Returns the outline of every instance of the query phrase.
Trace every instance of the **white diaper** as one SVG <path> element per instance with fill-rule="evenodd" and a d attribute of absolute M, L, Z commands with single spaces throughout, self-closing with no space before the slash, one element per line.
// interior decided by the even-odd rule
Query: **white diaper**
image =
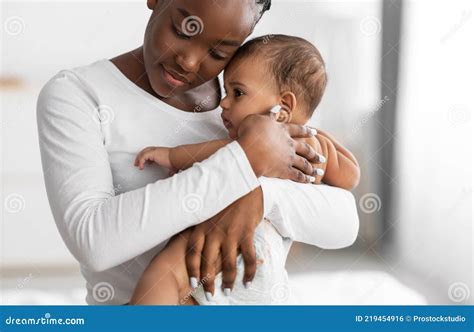
<path fill-rule="evenodd" d="M 193 293 L 191 294 L 200 305 L 257 305 L 280 304 L 290 304 L 292 300 L 291 292 L 289 287 L 288 276 L 285 267 L 288 247 L 285 249 L 284 240 L 271 223 L 264 219 L 257 228 L 255 233 L 254 242 L 258 264 L 255 276 L 249 288 L 247 290 L 242 282 L 244 274 L 244 262 L 241 254 L 237 258 L 237 274 L 232 292 L 229 296 L 225 296 L 221 288 L 222 282 L 222 273 L 217 274 L 215 280 L 215 291 L 212 301 L 207 301 L 202 285 L 195 289 Z"/>

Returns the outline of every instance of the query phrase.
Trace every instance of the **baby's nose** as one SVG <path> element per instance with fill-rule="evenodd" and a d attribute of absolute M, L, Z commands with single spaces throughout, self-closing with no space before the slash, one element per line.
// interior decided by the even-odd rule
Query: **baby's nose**
<path fill-rule="evenodd" d="M 229 102 L 227 96 L 223 98 L 220 103 L 220 107 L 225 110 L 227 110 L 229 107 Z"/>

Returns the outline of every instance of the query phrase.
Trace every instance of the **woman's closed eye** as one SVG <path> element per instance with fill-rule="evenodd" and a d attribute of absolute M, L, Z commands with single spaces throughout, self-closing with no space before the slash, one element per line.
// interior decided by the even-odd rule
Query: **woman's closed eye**
<path fill-rule="evenodd" d="M 181 39 L 188 40 L 192 37 L 182 31 L 176 26 L 174 22 L 171 22 L 171 27 L 174 33 L 177 37 Z M 228 58 L 228 56 L 219 51 L 215 49 L 210 49 L 209 52 L 212 58 L 213 58 L 220 61 L 226 61 Z"/>
<path fill-rule="evenodd" d="M 210 49 L 212 50 L 209 50 L 209 54 L 215 59 L 220 61 L 224 61 L 227 60 L 228 57 L 225 55 L 214 49 Z"/>
<path fill-rule="evenodd" d="M 186 34 L 177 28 L 173 21 L 171 24 L 171 27 L 176 36 L 181 39 L 190 39 L 190 36 Z"/>

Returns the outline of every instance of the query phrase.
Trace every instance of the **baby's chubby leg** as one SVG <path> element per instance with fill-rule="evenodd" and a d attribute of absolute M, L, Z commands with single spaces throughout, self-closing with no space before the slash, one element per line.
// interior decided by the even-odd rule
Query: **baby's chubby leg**
<path fill-rule="evenodd" d="M 190 234 L 190 228 L 174 236 L 160 253 L 152 260 L 150 264 L 144 272 L 136 287 L 130 303 L 132 305 L 192 305 L 197 303 L 191 296 L 193 290 L 189 284 L 189 280 L 185 262 L 186 247 L 188 238 Z"/>

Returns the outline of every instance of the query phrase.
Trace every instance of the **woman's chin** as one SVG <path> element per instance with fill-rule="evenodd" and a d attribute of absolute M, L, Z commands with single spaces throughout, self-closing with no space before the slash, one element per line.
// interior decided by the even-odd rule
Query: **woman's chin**
<path fill-rule="evenodd" d="M 160 98 L 169 98 L 173 96 L 177 91 L 171 88 L 170 88 L 163 84 L 157 84 L 153 86 L 152 87 L 152 88 L 155 94 Z"/>

